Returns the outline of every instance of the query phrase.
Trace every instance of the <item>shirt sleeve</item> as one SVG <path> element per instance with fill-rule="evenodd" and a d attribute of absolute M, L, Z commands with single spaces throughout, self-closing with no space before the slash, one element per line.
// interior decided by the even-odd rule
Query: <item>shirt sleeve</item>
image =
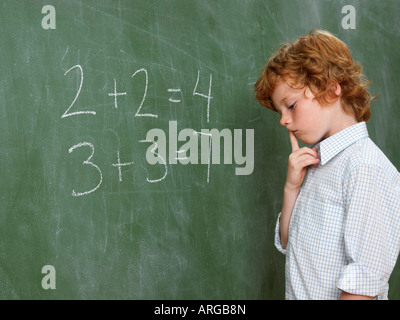
<path fill-rule="evenodd" d="M 346 211 L 344 231 L 344 245 L 348 264 L 343 269 L 338 282 L 338 288 L 349 293 L 376 297 L 387 292 L 389 277 L 396 263 L 400 245 L 400 194 L 398 178 L 389 176 L 379 167 L 375 165 L 363 165 L 351 171 L 344 189 Z"/>
<path fill-rule="evenodd" d="M 286 254 L 286 249 L 283 248 L 281 243 L 280 232 L 280 219 L 281 213 L 279 213 L 278 216 L 275 229 L 275 246 L 281 253 Z"/>

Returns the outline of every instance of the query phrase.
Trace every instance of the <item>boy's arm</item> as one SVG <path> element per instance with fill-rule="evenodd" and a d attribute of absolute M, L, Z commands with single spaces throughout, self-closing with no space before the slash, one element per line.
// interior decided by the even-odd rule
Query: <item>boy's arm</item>
<path fill-rule="evenodd" d="M 372 300 L 373 298 L 373 297 L 362 295 L 351 294 L 347 292 L 344 291 L 343 290 L 339 300 Z"/>
<path fill-rule="evenodd" d="M 289 135 L 292 149 L 292 152 L 289 157 L 287 175 L 284 191 L 283 203 L 280 220 L 280 235 L 282 247 L 285 249 L 288 241 L 288 232 L 290 220 L 295 203 L 300 190 L 300 187 L 307 173 L 308 166 L 312 165 L 316 166 L 319 161 L 318 153 L 316 148 L 309 148 L 307 147 L 299 148 L 297 140 L 293 132 L 289 131 Z"/>
<path fill-rule="evenodd" d="M 400 191 L 399 178 L 390 167 L 368 162 L 351 167 L 346 171 L 343 185 L 345 212 L 346 217 L 344 225 L 344 246 L 348 264 L 344 266 L 337 282 L 337 286 L 340 290 L 378 298 L 387 296 L 388 287 L 388 280 L 395 266 L 400 246 Z"/>
<path fill-rule="evenodd" d="M 292 189 L 286 187 L 286 184 L 284 190 L 283 202 L 280 219 L 279 223 L 280 231 L 280 236 L 282 248 L 285 249 L 287 245 L 288 239 L 288 231 L 290 220 L 292 213 L 297 197 L 299 193 L 299 189 Z"/>

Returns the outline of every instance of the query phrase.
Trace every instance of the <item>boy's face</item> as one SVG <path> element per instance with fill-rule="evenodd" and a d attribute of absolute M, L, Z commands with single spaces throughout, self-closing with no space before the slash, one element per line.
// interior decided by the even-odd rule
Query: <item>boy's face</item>
<path fill-rule="evenodd" d="M 288 130 L 293 132 L 298 139 L 309 145 L 313 145 L 339 131 L 340 123 L 338 123 L 338 113 L 342 113 L 339 98 L 334 104 L 327 106 L 321 106 L 314 96 L 309 88 L 297 89 L 292 88 L 284 82 L 279 82 L 275 88 L 271 98 L 277 110 L 281 117 L 280 124 L 286 127 Z"/>

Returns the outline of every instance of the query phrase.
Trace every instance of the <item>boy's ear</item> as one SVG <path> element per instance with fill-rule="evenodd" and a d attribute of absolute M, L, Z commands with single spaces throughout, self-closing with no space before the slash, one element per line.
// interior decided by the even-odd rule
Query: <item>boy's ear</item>
<path fill-rule="evenodd" d="M 342 95 L 342 91 L 341 87 L 339 83 L 332 83 L 330 86 L 327 97 L 328 101 L 328 103 L 332 103 L 338 99 Z"/>
<path fill-rule="evenodd" d="M 341 95 L 341 87 L 339 83 L 334 83 L 333 85 L 335 89 L 335 91 L 334 91 L 337 97 L 340 97 Z"/>

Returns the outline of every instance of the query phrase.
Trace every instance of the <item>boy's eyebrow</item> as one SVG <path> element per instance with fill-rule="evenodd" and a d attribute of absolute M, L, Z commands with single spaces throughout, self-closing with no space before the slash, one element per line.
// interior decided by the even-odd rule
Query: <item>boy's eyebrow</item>
<path fill-rule="evenodd" d="M 285 101 L 289 99 L 288 98 L 290 97 L 286 96 L 282 99 L 281 99 L 280 103 L 281 105 L 285 104 Z"/>
<path fill-rule="evenodd" d="M 279 103 L 280 106 L 285 105 L 286 100 L 290 99 L 290 94 L 286 96 L 281 99 Z M 281 114 L 281 112 L 280 108 L 276 107 L 278 106 L 274 104 L 273 105 L 275 109 L 278 113 L 279 114 Z"/>
<path fill-rule="evenodd" d="M 287 99 L 288 97 L 287 96 L 285 97 L 284 98 L 280 100 L 279 104 L 280 106 L 284 105 L 284 103 Z M 273 103 L 273 105 L 275 109 L 279 114 L 280 112 L 280 107 L 279 109 L 277 105 Z"/>

